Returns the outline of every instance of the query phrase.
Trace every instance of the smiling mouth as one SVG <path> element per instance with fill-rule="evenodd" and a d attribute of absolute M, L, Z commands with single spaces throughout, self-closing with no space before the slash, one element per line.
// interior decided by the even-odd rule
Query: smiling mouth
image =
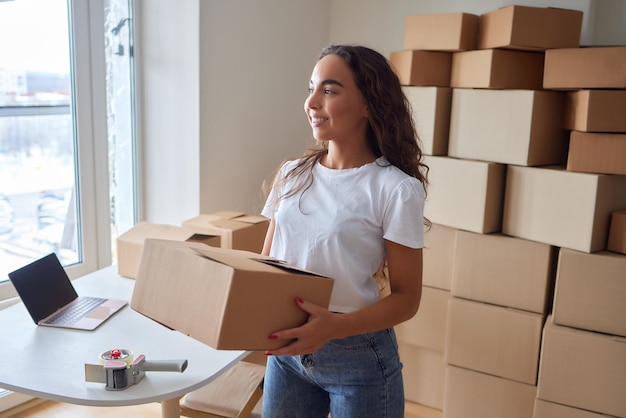
<path fill-rule="evenodd" d="M 322 118 L 312 117 L 311 119 L 311 123 L 315 124 L 319 124 L 327 120 L 326 118 Z"/>

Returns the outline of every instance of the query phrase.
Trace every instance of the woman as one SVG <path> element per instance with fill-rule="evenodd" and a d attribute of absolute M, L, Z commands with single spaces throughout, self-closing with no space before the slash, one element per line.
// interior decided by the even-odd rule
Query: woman
<path fill-rule="evenodd" d="M 269 351 L 264 390 L 263 417 L 326 417 L 330 411 L 332 417 L 403 417 L 404 405 L 402 375 L 393 326 L 410 318 L 416 313 L 420 302 L 422 281 L 423 211 L 427 170 L 412 119 L 411 108 L 402 91 L 400 83 L 384 56 L 366 47 L 341 45 L 323 48 L 312 73 L 304 108 L 319 148 L 310 150 L 301 158 L 284 164 L 277 175 L 263 212 L 271 221 L 262 252 L 292 264 L 336 279 L 328 310 L 298 298 L 295 303 L 310 316 L 306 324 L 296 328 L 276 331 L 268 338 L 294 340 L 281 348 Z M 388 278 L 388 296 L 380 298 L 380 287 L 374 276 L 384 261 Z"/>

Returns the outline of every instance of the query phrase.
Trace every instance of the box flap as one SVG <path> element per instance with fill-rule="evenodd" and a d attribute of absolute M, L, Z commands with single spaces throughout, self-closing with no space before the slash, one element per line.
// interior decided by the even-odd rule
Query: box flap
<path fill-rule="evenodd" d="M 146 238 L 173 240 L 178 241 L 184 241 L 194 235 L 195 231 L 189 228 L 163 224 L 157 224 L 146 222 L 140 222 L 120 236 L 119 239 L 128 242 L 143 243 Z"/>
<path fill-rule="evenodd" d="M 265 222 L 269 222 L 269 219 L 263 216 L 257 215 L 243 215 L 245 216 L 240 216 L 233 220 L 244 223 L 252 224 L 256 224 Z"/>

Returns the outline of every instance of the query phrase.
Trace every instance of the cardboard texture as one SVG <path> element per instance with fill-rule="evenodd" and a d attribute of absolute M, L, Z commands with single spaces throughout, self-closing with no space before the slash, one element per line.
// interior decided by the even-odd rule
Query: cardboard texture
<path fill-rule="evenodd" d="M 399 79 L 402 85 L 415 86 L 429 86 L 448 87 L 450 82 L 451 60 L 452 60 L 451 53 L 416 50 L 391 51 L 389 60 Z"/>
<path fill-rule="evenodd" d="M 449 301 L 445 356 L 447 364 L 485 373 L 532 385 L 536 384 L 543 319 L 543 315 L 452 297 Z"/>
<path fill-rule="evenodd" d="M 446 390 L 443 410 L 446 418 L 532 418 L 534 403 L 536 396 L 536 386 L 525 384 L 478 372 L 448 365 L 446 369 Z"/>
<path fill-rule="evenodd" d="M 611 214 L 611 219 L 610 223 L 609 236 L 607 244 L 607 249 L 611 251 L 623 254 L 626 254 L 626 210 L 619 211 L 616 211 Z"/>
<path fill-rule="evenodd" d="M 422 281 L 424 286 L 447 290 L 451 290 L 451 284 L 456 242 L 457 229 L 433 223 L 430 229 L 426 230 L 424 234 L 423 265 Z"/>
<path fill-rule="evenodd" d="M 543 85 L 543 68 L 544 54 L 540 53 L 506 50 L 487 49 L 453 53 L 451 71 L 450 86 L 454 88 L 477 88 L 541 90 Z"/>
<path fill-rule="evenodd" d="M 408 401 L 428 406 L 442 411 L 445 387 L 445 372 L 446 368 L 443 352 L 428 349 L 401 342 L 399 342 L 398 347 L 400 358 L 403 365 L 402 373 L 403 375 L 405 399 Z"/>
<path fill-rule="evenodd" d="M 568 130 L 574 130 L 586 132 L 626 132 L 626 119 L 624 116 L 624 109 L 626 109 L 626 90 L 588 90 L 566 91 L 564 107 L 564 118 L 563 127 Z"/>
<path fill-rule="evenodd" d="M 448 306 L 448 301 L 450 297 L 449 291 L 423 286 L 420 305 L 417 314 L 410 319 L 395 326 L 395 330 L 398 341 L 425 348 L 432 350 L 443 352 L 445 348 L 446 329 Z"/>
<path fill-rule="evenodd" d="M 546 401 L 537 398 L 535 401 L 534 413 L 533 418 L 612 418 L 607 415 L 575 408 Z"/>
<path fill-rule="evenodd" d="M 221 236 L 221 248 L 245 250 L 260 253 L 262 249 L 266 233 L 269 226 L 269 219 L 262 216 L 250 215 L 246 215 L 240 212 L 224 211 L 208 214 L 202 214 L 184 221 L 182 225 L 202 233 L 206 233 Z"/>
<path fill-rule="evenodd" d="M 554 48 L 570 48 L 579 46 L 582 27 L 583 11 L 554 8 L 550 8 L 511 5 L 481 15 L 478 36 L 478 49 L 495 48 L 505 48 L 527 50 L 542 50 Z"/>
<path fill-rule="evenodd" d="M 537 397 L 544 400 L 617 417 L 626 417 L 626 397 L 623 392 L 626 387 L 626 339 L 557 325 L 549 317 L 544 329 L 540 366 Z"/>
<path fill-rule="evenodd" d="M 452 89 L 445 87 L 430 87 L 404 86 L 403 90 L 412 108 L 413 119 L 421 144 L 423 153 L 430 155 L 447 155 Z"/>
<path fill-rule="evenodd" d="M 295 300 L 300 297 L 320 306 L 328 307 L 334 280 L 281 264 L 271 263 L 272 259 L 250 252 L 209 247 L 202 244 L 161 240 L 146 240 L 131 302 L 133 309 L 169 327 L 184 333 L 216 349 L 259 350 L 271 349 L 284 345 L 287 341 L 271 340 L 267 337 L 274 331 L 295 327 L 307 322 L 307 314 L 298 307 Z"/>
<path fill-rule="evenodd" d="M 425 162 L 430 167 L 429 176 L 429 186 L 427 202 L 425 206 L 425 216 L 432 222 L 454 228 L 480 233 L 498 232 L 501 228 L 502 212 L 506 166 L 501 164 L 436 156 L 425 156 Z"/>
<path fill-rule="evenodd" d="M 452 296 L 543 314 L 547 312 L 552 296 L 551 290 L 554 283 L 554 268 L 558 249 L 549 245 L 498 234 L 479 234 L 458 230 L 454 263 L 452 285 Z"/>
<path fill-rule="evenodd" d="M 546 51 L 544 66 L 544 89 L 551 89 L 622 89 L 626 88 L 626 46 L 617 46 L 613 47 L 595 47 L 555 49 Z"/>
<path fill-rule="evenodd" d="M 438 14 L 427 14 L 406 16 L 405 21 L 404 38 L 403 49 L 447 51 L 459 51 L 476 49 L 478 29 L 479 16 L 467 13 L 442 13 Z"/>
<path fill-rule="evenodd" d="M 117 267 L 119 275 L 129 278 L 136 278 L 145 239 L 162 239 L 180 241 L 200 242 L 210 246 L 217 247 L 221 246 L 221 241 L 220 237 L 213 234 L 198 234 L 193 229 L 165 224 L 158 224 L 146 222 L 140 222 L 116 238 L 117 254 Z"/>
<path fill-rule="evenodd" d="M 563 94 L 558 92 L 519 90 L 453 89 L 448 150 L 448 155 L 453 157 L 527 166 L 564 164 L 567 157 L 567 136 L 562 127 Z"/>
<path fill-rule="evenodd" d="M 569 153 L 567 160 L 567 170 L 572 171 L 581 172 L 611 174 L 626 175 L 626 134 L 592 133 L 572 131 L 570 137 Z"/>
<path fill-rule="evenodd" d="M 579 173 L 567 171 L 561 168 L 547 167 L 541 168 L 508 165 L 507 171 L 502 232 L 508 235 L 590 253 L 606 249 L 607 238 L 611 212 L 626 208 L 626 176 Z"/>
<path fill-rule="evenodd" d="M 626 256 L 605 251 L 590 254 L 564 249 L 560 249 L 553 308 L 553 319 L 555 324 L 626 337 Z"/>

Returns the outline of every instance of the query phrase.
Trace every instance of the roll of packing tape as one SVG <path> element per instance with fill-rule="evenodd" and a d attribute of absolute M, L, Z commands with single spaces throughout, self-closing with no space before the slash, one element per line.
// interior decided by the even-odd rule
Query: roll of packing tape
<path fill-rule="evenodd" d="M 100 364 L 104 364 L 107 360 L 115 360 L 123 362 L 127 365 L 131 364 L 134 358 L 132 351 L 127 349 L 112 349 L 104 352 L 100 354 L 99 358 Z"/>

